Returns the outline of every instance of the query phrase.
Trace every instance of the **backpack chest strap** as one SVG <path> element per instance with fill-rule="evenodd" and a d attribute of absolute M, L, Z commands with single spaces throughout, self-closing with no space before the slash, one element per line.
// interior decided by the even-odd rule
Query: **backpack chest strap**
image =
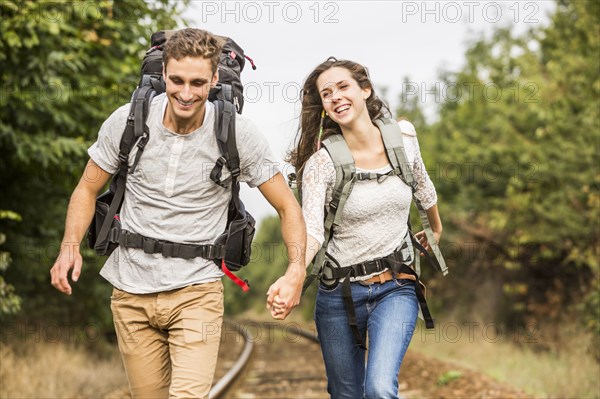
<path fill-rule="evenodd" d="M 392 176 L 402 176 L 395 170 L 391 170 L 390 172 L 384 173 L 362 172 L 357 172 L 356 175 L 356 181 L 372 180 L 376 180 L 380 183 L 384 181 L 387 177 Z"/>

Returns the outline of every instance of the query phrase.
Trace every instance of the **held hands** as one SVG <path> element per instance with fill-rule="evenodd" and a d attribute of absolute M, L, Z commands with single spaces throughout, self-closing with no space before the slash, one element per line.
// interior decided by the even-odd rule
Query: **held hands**
<path fill-rule="evenodd" d="M 294 276 L 286 274 L 278 279 L 275 283 L 271 285 L 267 293 L 267 309 L 269 309 L 273 318 L 279 320 L 283 320 L 291 313 L 292 309 L 300 303 L 300 299 L 302 292 L 302 288 L 304 277 L 302 276 Z"/>
<path fill-rule="evenodd" d="M 73 269 L 71 276 L 73 282 L 77 281 L 81 273 L 82 263 L 82 257 L 79 248 L 79 243 L 62 243 L 60 253 L 50 271 L 52 285 L 64 294 L 71 295 L 72 290 L 67 277 L 69 270 Z"/>
<path fill-rule="evenodd" d="M 431 251 L 431 247 L 428 241 L 425 231 L 421 231 L 417 233 L 416 232 L 415 237 L 419 242 L 427 251 Z M 435 237 L 436 244 L 439 244 L 441 236 L 441 232 L 437 232 L 433 231 L 434 239 Z M 421 256 L 424 256 L 425 254 L 421 252 Z"/>

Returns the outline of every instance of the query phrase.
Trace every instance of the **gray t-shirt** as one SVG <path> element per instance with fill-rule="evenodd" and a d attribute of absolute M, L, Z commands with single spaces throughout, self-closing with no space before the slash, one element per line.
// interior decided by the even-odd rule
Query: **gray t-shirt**
<path fill-rule="evenodd" d="M 163 94 L 154 98 L 147 121 L 150 133 L 150 138 L 134 172 L 128 176 L 124 200 L 120 215 L 123 229 L 156 239 L 189 244 L 211 244 L 225 229 L 228 203 L 231 197 L 231 189 L 219 186 L 210 179 L 210 173 L 220 155 L 214 132 L 214 105 L 207 101 L 205 117 L 201 127 L 193 132 L 183 135 L 168 130 L 162 122 L 167 103 L 167 96 Z M 188 260 L 180 258 L 164 257 L 160 254 L 146 254 L 140 249 L 126 248 L 119 246 L 108 258 L 100 274 L 114 286 L 129 293 L 155 293 L 179 288 L 189 285 L 219 280 L 223 274 L 214 262 L 200 257 Z M 236 140 L 240 158 L 241 180 L 253 188 L 271 179 L 279 170 L 268 144 L 255 125 L 241 115 L 236 115 Z M 98 140 L 87 150 L 91 159 L 108 173 L 117 172 L 119 145 L 130 108 L 128 103 L 116 110 L 103 124 L 98 135 Z M 229 170 L 224 166 L 221 180 L 228 185 L 230 178 Z M 137 150 L 135 146 L 130 155 L 132 165 Z"/>

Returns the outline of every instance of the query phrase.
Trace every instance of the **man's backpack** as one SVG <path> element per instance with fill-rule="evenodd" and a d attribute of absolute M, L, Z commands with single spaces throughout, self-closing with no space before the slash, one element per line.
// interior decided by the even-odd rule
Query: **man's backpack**
<path fill-rule="evenodd" d="M 224 186 L 220 179 L 223 165 L 230 169 L 232 196 L 228 208 L 228 216 L 225 230 L 212 245 L 195 245 L 175 243 L 143 236 L 121 230 L 119 215 L 120 208 L 123 202 L 127 176 L 134 171 L 148 141 L 150 132 L 146 123 L 152 98 L 165 91 L 165 83 L 162 77 L 162 58 L 163 46 L 175 31 L 161 31 L 153 34 L 151 38 L 151 48 L 147 51 L 142 64 L 140 81 L 132 96 L 130 112 L 120 143 L 118 168 L 112 179 L 108 191 L 97 197 L 95 214 L 88 231 L 88 246 L 94 249 L 98 255 L 110 255 L 119 245 L 142 249 L 147 253 L 160 253 L 164 256 L 179 257 L 189 259 L 199 256 L 214 260 L 229 277 L 246 291 L 248 287 L 247 282 L 236 277 L 231 271 L 236 271 L 250 262 L 251 244 L 255 230 L 255 220 L 246 210 L 239 197 L 240 185 L 238 180 L 240 173 L 240 160 L 236 145 L 235 116 L 243 110 L 243 88 L 240 75 L 248 58 L 254 70 L 256 68 L 252 60 L 244 55 L 243 49 L 228 37 L 216 36 L 222 46 L 222 51 L 219 64 L 219 82 L 210 92 L 208 99 L 215 105 L 215 132 L 220 154 L 210 176 L 215 183 Z M 131 167 L 129 167 L 129 155 L 135 144 L 139 148 Z"/>

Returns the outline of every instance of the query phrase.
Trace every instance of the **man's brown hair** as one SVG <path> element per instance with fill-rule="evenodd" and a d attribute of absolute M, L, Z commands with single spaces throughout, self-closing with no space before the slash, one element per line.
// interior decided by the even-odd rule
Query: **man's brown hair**
<path fill-rule="evenodd" d="M 217 71 L 221 50 L 221 45 L 217 38 L 209 32 L 200 29 L 192 28 L 186 28 L 176 31 L 167 41 L 163 49 L 163 61 L 165 69 L 169 59 L 179 60 L 186 57 L 201 57 L 209 60 L 211 64 L 213 74 Z"/>

